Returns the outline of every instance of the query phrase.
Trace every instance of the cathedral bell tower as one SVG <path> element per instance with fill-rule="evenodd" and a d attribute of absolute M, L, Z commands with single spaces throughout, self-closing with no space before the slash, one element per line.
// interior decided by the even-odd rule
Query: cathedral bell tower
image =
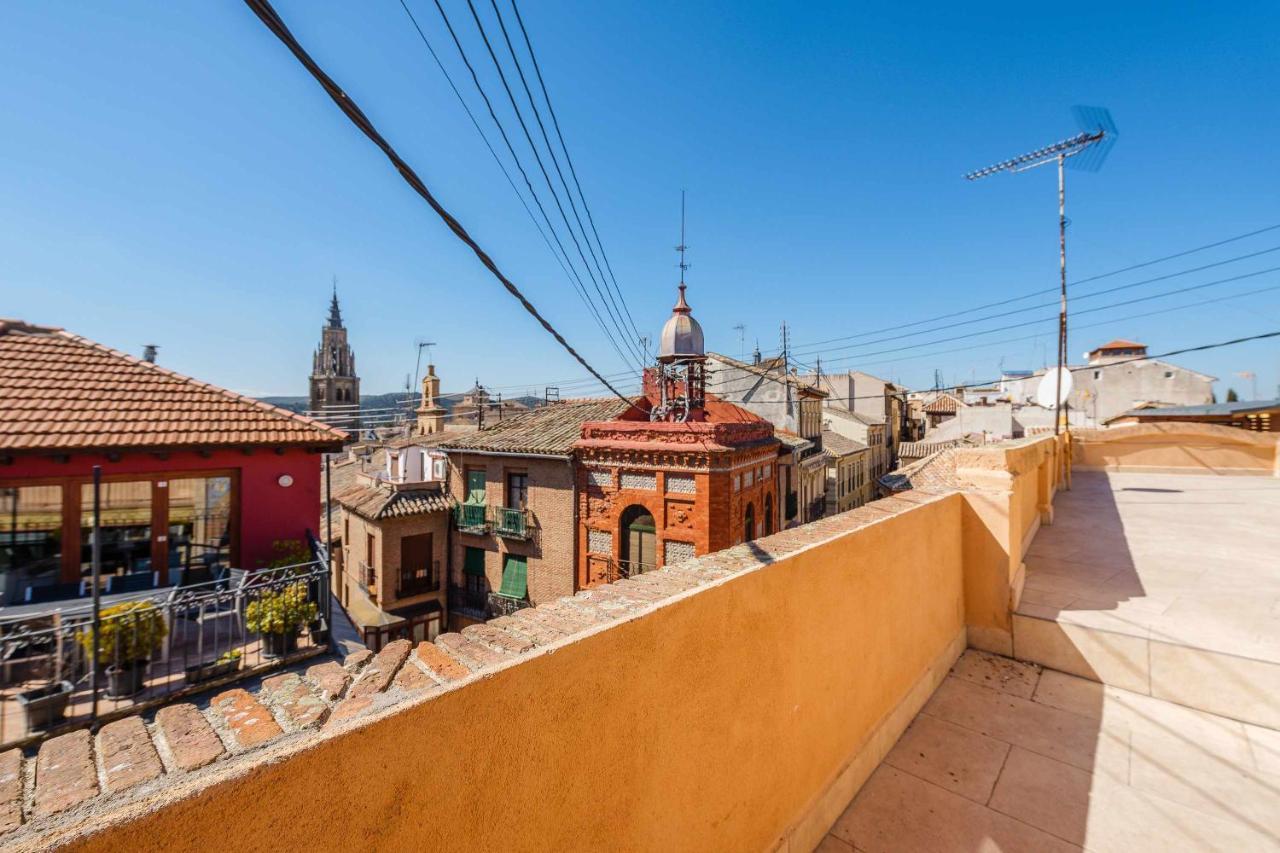
<path fill-rule="evenodd" d="M 335 281 L 330 305 L 328 321 L 322 328 L 320 344 L 313 356 L 313 367 L 310 379 L 309 412 L 314 416 L 342 429 L 354 431 L 360 428 L 359 408 L 360 402 L 359 378 L 356 373 L 355 356 L 347 341 L 347 331 L 343 325 Z"/>

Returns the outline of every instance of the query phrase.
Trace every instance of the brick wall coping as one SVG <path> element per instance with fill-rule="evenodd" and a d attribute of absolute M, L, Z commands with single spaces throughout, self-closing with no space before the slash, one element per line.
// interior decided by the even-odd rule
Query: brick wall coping
<path fill-rule="evenodd" d="M 358 651 L 341 664 L 333 660 L 264 679 L 256 694 L 238 685 L 214 696 L 205 708 L 185 702 L 166 706 L 153 715 L 126 717 L 91 733 L 82 729 L 45 741 L 34 755 L 14 749 L 0 754 L 0 847 L 15 850 L 47 850 L 101 832 L 269 765 L 286 760 L 331 738 L 355 734 L 359 729 L 442 694 L 632 620 L 753 571 L 922 506 L 947 499 L 956 492 L 913 490 L 748 543 L 628 579 L 591 589 L 414 645 L 406 640 L 393 641 L 376 654 Z"/>

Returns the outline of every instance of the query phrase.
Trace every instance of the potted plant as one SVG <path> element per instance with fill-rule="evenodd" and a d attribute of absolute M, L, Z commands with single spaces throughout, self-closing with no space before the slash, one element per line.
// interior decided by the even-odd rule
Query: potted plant
<path fill-rule="evenodd" d="M 269 658 L 283 657 L 296 650 L 298 637 L 302 628 L 316 619 L 318 611 L 316 604 L 309 600 L 307 585 L 302 582 L 289 584 L 278 590 L 266 590 L 246 608 L 246 626 L 262 636 L 265 656 Z"/>
<path fill-rule="evenodd" d="M 232 673 L 240 668 L 243 653 L 237 649 L 225 652 L 212 662 L 193 665 L 185 669 L 185 680 L 189 685 L 210 680 Z"/>
<path fill-rule="evenodd" d="M 73 687 L 71 682 L 64 680 L 51 683 L 42 687 L 20 692 L 16 699 L 23 710 L 26 721 L 27 731 L 32 732 L 45 730 L 51 728 L 63 718 Z"/>
<path fill-rule="evenodd" d="M 98 667 L 105 667 L 108 678 L 107 694 L 108 698 L 126 698 L 141 691 L 145 683 L 146 668 L 155 650 L 167 635 L 168 627 L 159 609 L 150 601 L 133 601 L 108 607 L 101 612 L 96 653 Z M 84 626 L 78 633 L 78 640 L 87 655 L 95 655 L 91 626 Z"/>

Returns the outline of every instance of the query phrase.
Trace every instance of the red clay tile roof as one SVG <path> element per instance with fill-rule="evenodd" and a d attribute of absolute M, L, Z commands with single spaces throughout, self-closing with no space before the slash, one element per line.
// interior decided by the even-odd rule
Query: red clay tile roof
<path fill-rule="evenodd" d="M 1092 352 L 1102 351 L 1116 349 L 1147 349 L 1145 344 L 1124 339 L 1115 339 L 1096 348 Z"/>
<path fill-rule="evenodd" d="M 959 400 L 949 394 L 944 393 L 937 396 L 923 407 L 924 412 L 932 414 L 953 414 L 957 412 L 960 405 Z"/>
<path fill-rule="evenodd" d="M 173 372 L 63 330 L 0 319 L 0 451 L 65 451 L 98 448 L 165 448 L 261 445 L 338 446 L 348 435 L 314 420 Z"/>
<path fill-rule="evenodd" d="M 451 497 L 439 490 L 398 490 L 386 485 L 379 485 L 368 481 L 347 486 L 343 491 L 334 493 L 333 498 L 335 502 L 365 518 L 376 519 L 413 516 L 434 512 L 446 512 L 452 510 L 453 502 Z"/>
<path fill-rule="evenodd" d="M 567 400 L 504 418 L 480 430 L 452 435 L 437 445 L 447 451 L 463 452 L 467 450 L 568 455 L 581 435 L 583 423 L 613 420 L 630 407 L 616 398 L 600 399 Z"/>

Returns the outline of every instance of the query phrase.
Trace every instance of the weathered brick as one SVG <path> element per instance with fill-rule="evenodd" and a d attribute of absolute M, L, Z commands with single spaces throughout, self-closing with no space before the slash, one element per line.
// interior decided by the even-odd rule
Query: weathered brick
<path fill-rule="evenodd" d="M 563 638 L 565 634 L 541 622 L 528 618 L 516 619 L 504 624 L 503 630 L 521 639 L 526 640 L 536 646 L 547 646 Z"/>
<path fill-rule="evenodd" d="M 327 728 L 343 720 L 355 717 L 371 707 L 373 700 L 373 696 L 359 696 L 346 698 L 335 707 L 324 725 Z"/>
<path fill-rule="evenodd" d="M 329 715 L 329 708 L 321 698 L 315 695 L 300 675 L 294 672 L 286 672 L 264 680 L 261 698 L 272 707 L 278 709 L 294 729 L 302 729 L 322 722 Z"/>
<path fill-rule="evenodd" d="M 180 769 L 190 771 L 209 764 L 224 754 L 225 749 L 220 739 L 209 723 L 195 706 L 185 703 L 163 707 L 157 712 L 155 720 L 157 728 L 162 735 L 176 766 Z"/>
<path fill-rule="evenodd" d="M 581 599 L 576 597 L 564 598 L 538 608 L 540 612 L 561 616 L 571 620 L 581 620 L 585 622 L 587 627 L 608 623 L 614 621 L 614 615 L 604 611 L 586 599 Z"/>
<path fill-rule="evenodd" d="M 87 730 L 80 730 L 56 737 L 43 743 L 40 747 L 37 758 L 34 813 L 39 816 L 55 814 L 78 805 L 98 794 L 97 772 L 92 758 L 91 735 Z"/>
<path fill-rule="evenodd" d="M 107 792 L 114 793 L 157 778 L 163 773 L 161 762 L 144 723 L 140 717 L 132 716 L 105 725 L 98 734 L 97 748 Z"/>
<path fill-rule="evenodd" d="M 419 643 L 415 650 L 415 658 L 420 663 L 436 678 L 443 682 L 453 681 L 466 677 L 471 672 L 467 667 L 449 655 L 442 649 L 433 643 L 424 641 Z"/>
<path fill-rule="evenodd" d="M 390 642 L 380 650 L 350 690 L 349 697 L 359 697 L 385 691 L 391 683 L 394 676 L 407 658 L 412 648 L 410 641 L 401 639 Z"/>
<path fill-rule="evenodd" d="M 248 748 L 265 742 L 281 734 L 282 730 L 268 709 L 242 688 L 233 688 L 215 696 L 210 707 L 216 715 L 220 717 L 230 733 L 234 742 L 241 748 Z"/>
<path fill-rule="evenodd" d="M 470 640 L 479 643 L 499 652 L 505 652 L 513 654 L 520 654 L 528 651 L 534 647 L 531 641 L 518 638 L 508 632 L 487 624 L 467 626 L 461 633 Z"/>
<path fill-rule="evenodd" d="M 477 670 L 486 666 L 502 662 L 508 658 L 508 654 L 500 652 L 475 642 L 458 633 L 447 633 L 437 636 L 435 643 L 443 648 L 452 656 L 473 670 Z"/>
<path fill-rule="evenodd" d="M 586 617 L 562 611 L 558 611 L 546 606 L 535 608 L 530 608 L 521 612 L 524 620 L 542 625 L 566 636 L 570 636 L 591 627 L 594 623 Z"/>
<path fill-rule="evenodd" d="M 20 749 L 12 749 L 0 754 L 0 833 L 4 833 L 19 827 L 23 820 L 22 808 L 23 796 L 22 753 Z"/>
<path fill-rule="evenodd" d="M 341 696 L 351 681 L 351 674 L 334 660 L 309 667 L 306 671 L 306 678 L 326 701 L 333 701 Z"/>
<path fill-rule="evenodd" d="M 347 655 L 343 662 L 343 667 L 350 672 L 357 672 L 363 668 L 374 656 L 372 651 L 368 649 L 361 649 Z"/>
<path fill-rule="evenodd" d="M 407 662 L 399 669 L 392 683 L 398 688 L 409 692 L 413 692 L 437 686 L 436 682 L 419 666 L 411 662 Z"/>

